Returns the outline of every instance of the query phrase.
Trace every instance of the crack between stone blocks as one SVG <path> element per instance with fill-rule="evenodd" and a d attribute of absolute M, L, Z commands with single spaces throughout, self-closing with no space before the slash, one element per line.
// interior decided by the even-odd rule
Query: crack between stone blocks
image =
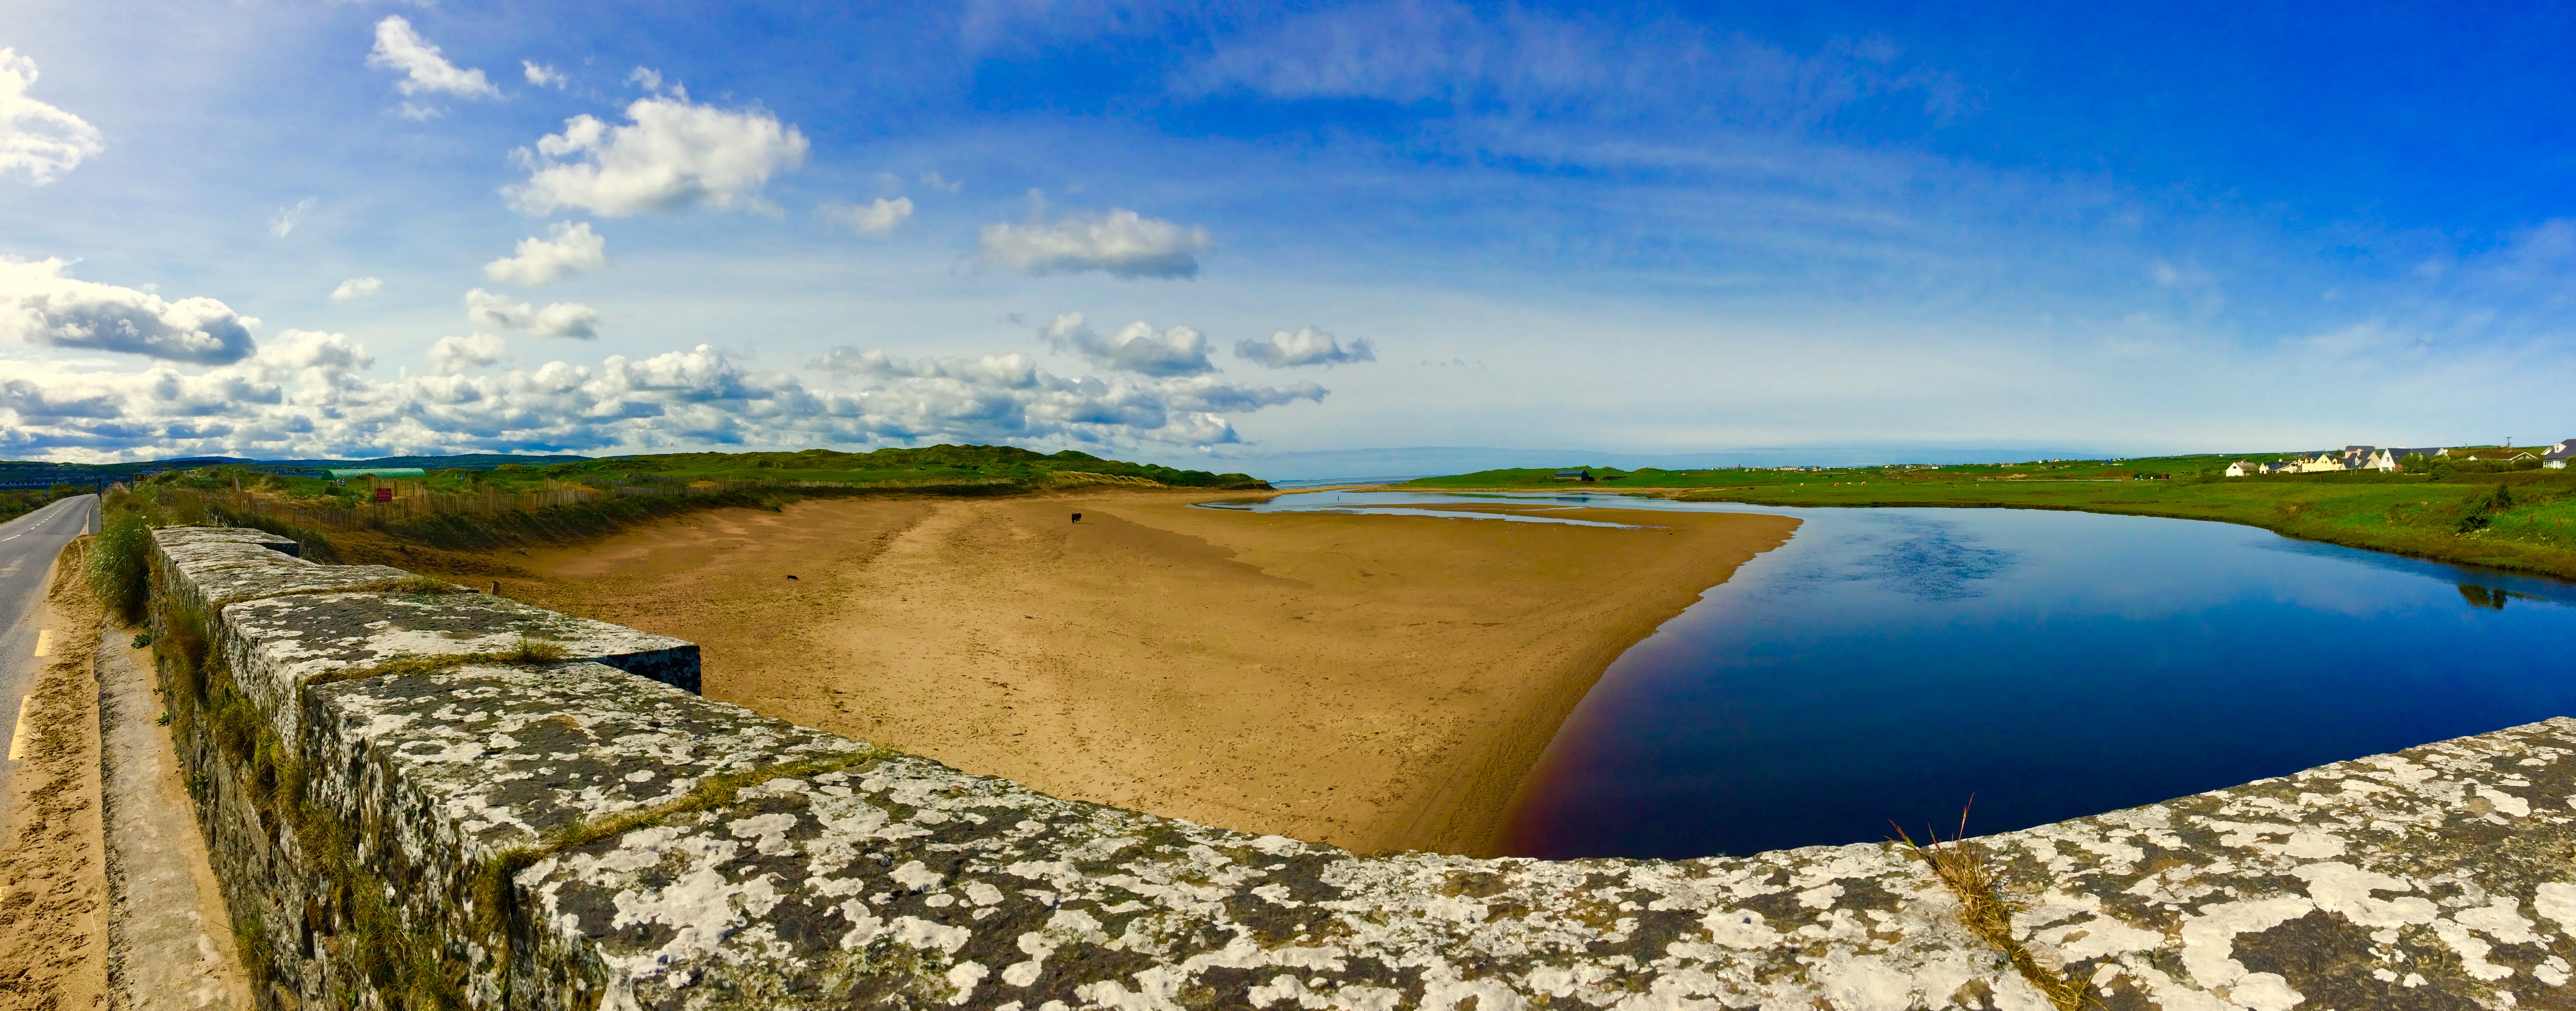
<path fill-rule="evenodd" d="M 2092 995 L 2090 980 L 2075 980 L 2071 968 L 2054 972 L 2042 965 L 2027 944 L 2013 934 L 2012 916 L 2025 907 L 2003 893 L 1998 872 L 1983 845 L 1962 837 L 1942 842 L 1934 832 L 1927 843 L 1918 845 L 1899 828 L 1897 843 L 1911 856 L 1926 863 L 1936 879 L 1961 902 L 1957 917 L 1963 926 L 2005 956 L 2015 972 L 2036 989 L 2059 1011 L 2079 1011 L 2087 1005 L 2102 1006 Z"/>

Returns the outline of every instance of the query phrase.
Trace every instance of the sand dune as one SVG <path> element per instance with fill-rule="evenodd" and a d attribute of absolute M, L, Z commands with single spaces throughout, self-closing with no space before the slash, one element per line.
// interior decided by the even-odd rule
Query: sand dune
<path fill-rule="evenodd" d="M 1631 530 L 1444 518 L 1235 512 L 1187 507 L 1218 496 L 1099 488 L 1035 498 L 846 500 L 704 514 L 621 535 L 595 546 L 519 558 L 503 592 L 547 606 L 695 640 L 705 648 L 707 695 L 1065 796 L 1350 847 L 1488 852 L 1511 794 L 1568 711 L 1615 656 L 1753 556 L 1785 540 L 1796 521 L 1770 516 L 1586 510 L 1565 515 L 1641 525 Z"/>

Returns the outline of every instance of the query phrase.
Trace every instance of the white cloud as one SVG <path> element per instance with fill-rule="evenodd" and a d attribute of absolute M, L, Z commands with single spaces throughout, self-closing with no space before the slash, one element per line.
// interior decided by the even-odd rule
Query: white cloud
<path fill-rule="evenodd" d="M 866 206 L 827 204 L 818 208 L 818 213 L 828 220 L 850 227 L 864 234 L 887 236 L 909 218 L 915 206 L 908 198 L 898 197 L 893 199 L 878 198 Z"/>
<path fill-rule="evenodd" d="M 981 233 L 978 252 L 984 263 L 1036 275 L 1100 270 L 1120 278 L 1193 278 L 1200 268 L 1196 257 L 1211 245 L 1205 228 L 1144 217 L 1133 211 L 1114 209 L 1104 217 L 1066 218 L 1050 224 L 1036 221 L 1019 226 L 1003 223 L 986 226 Z"/>
<path fill-rule="evenodd" d="M 800 166 L 810 145 L 800 131 L 763 110 L 728 110 L 689 102 L 684 94 L 641 98 L 625 109 L 630 124 L 613 127 L 587 114 L 567 120 L 563 132 L 540 138 L 533 153 L 521 148 L 516 157 L 532 172 L 528 181 L 503 192 L 523 212 L 545 215 L 560 207 L 578 207 L 606 216 L 675 211 L 703 203 L 725 210 L 739 206 L 769 210 L 759 193 L 772 174 Z"/>
<path fill-rule="evenodd" d="M 190 376 L 164 364 L 129 373 L 85 371 L 64 363 L 0 361 L 0 412 L 10 423 L 0 426 L 0 452 L 35 453 L 93 459 L 117 458 L 119 450 L 165 446 L 185 454 L 284 446 L 348 424 L 347 409 L 364 405 L 368 384 L 357 373 L 373 364 L 365 349 L 341 334 L 288 329 L 245 359 Z"/>
<path fill-rule="evenodd" d="M 1054 441 L 1115 445 L 1141 441 L 1203 446 L 1241 441 L 1226 415 L 1302 401 L 1321 401 L 1329 392 L 1310 382 L 1284 388 L 1239 386 L 1204 376 L 1183 378 L 1061 377 L 1042 370 L 1028 355 L 1012 354 L 957 358 L 900 359 L 881 351 L 835 348 L 808 367 L 873 382 L 851 396 L 860 429 L 887 440 Z"/>
<path fill-rule="evenodd" d="M 590 339 L 596 337 L 600 316 L 596 309 L 580 303 L 552 303 L 540 308 L 477 288 L 466 293 L 467 319 L 476 326 L 532 331 L 542 335 Z"/>
<path fill-rule="evenodd" d="M 344 280 L 333 291 L 330 296 L 334 300 L 344 301 L 370 297 L 376 294 L 381 290 L 383 282 L 378 278 L 371 275 Z"/>
<path fill-rule="evenodd" d="M 921 184 L 927 187 L 952 194 L 957 193 L 962 187 L 962 180 L 952 180 L 946 179 L 939 173 L 934 171 L 922 174 L 919 180 Z"/>
<path fill-rule="evenodd" d="M 428 42 L 402 16 L 388 16 L 377 24 L 375 44 L 367 59 L 367 66 L 397 71 L 405 75 L 396 87 L 404 96 L 426 93 L 451 95 L 463 98 L 500 98 L 500 92 L 479 69 L 460 69 L 444 58 L 438 47 Z M 406 116 L 415 107 L 406 104 Z"/>
<path fill-rule="evenodd" d="M 664 79 L 658 71 L 646 67 L 638 66 L 631 71 L 627 79 L 628 83 L 636 84 L 649 91 L 660 92 L 664 87 Z"/>
<path fill-rule="evenodd" d="M 191 376 L 161 365 L 130 373 L 86 371 L 79 364 L 0 360 L 0 455 L 95 460 L 217 453 L 274 458 L 449 452 L 916 443 L 936 440 L 1126 448 L 1145 443 L 1204 447 L 1240 441 L 1226 415 L 1325 397 L 1313 383 L 1284 388 L 1234 386 L 1211 379 L 1067 378 L 1046 373 L 1024 355 L 908 360 L 842 347 L 829 356 L 856 389 L 811 389 L 790 375 L 751 371 L 706 346 L 633 360 L 615 355 L 590 368 L 560 362 L 473 376 L 503 362 L 500 339 L 480 334 L 442 339 L 429 353 L 426 370 L 376 382 L 360 374 L 374 359 L 345 335 L 290 330 L 246 360 Z"/>
<path fill-rule="evenodd" d="M 427 356 L 432 373 L 441 376 L 456 375 L 498 364 L 504 360 L 506 345 L 500 337 L 478 332 L 465 336 L 444 336 L 432 346 Z"/>
<path fill-rule="evenodd" d="M 525 80 L 532 85 L 561 89 L 565 83 L 565 76 L 552 66 L 522 59 Z"/>
<path fill-rule="evenodd" d="M 285 238 L 298 226 L 304 217 L 318 202 L 318 198 L 306 197 L 295 204 L 281 209 L 270 221 L 270 231 L 274 237 Z"/>
<path fill-rule="evenodd" d="M 543 335 L 590 339 L 595 337 L 600 318 L 598 311 L 589 306 L 576 303 L 555 303 L 547 305 L 538 311 L 530 328 Z"/>
<path fill-rule="evenodd" d="M 516 245 L 516 255 L 487 263 L 483 269 L 489 280 L 526 286 L 536 286 L 584 271 L 605 267 L 604 237 L 594 233 L 588 223 L 557 223 L 552 226 L 550 239 L 525 238 Z"/>
<path fill-rule="evenodd" d="M 215 298 L 193 297 L 172 302 L 146 291 L 78 280 L 65 276 L 66 262 L 56 258 L 31 262 L 0 258 L 0 335 L 33 344 L 103 350 L 199 364 L 220 364 L 240 361 L 255 351 L 249 328 L 259 325 L 256 319 L 240 316 Z"/>
<path fill-rule="evenodd" d="M 1345 349 L 1332 334 L 1306 325 L 1293 332 L 1278 329 L 1266 342 L 1247 339 L 1237 342 L 1233 350 L 1237 357 L 1258 363 L 1266 368 L 1289 368 L 1305 366 L 1326 366 L 1376 361 L 1372 345 L 1366 338 L 1357 338 Z"/>
<path fill-rule="evenodd" d="M 103 151 L 102 132 L 77 116 L 26 95 L 39 76 L 37 64 L 30 58 L 18 56 L 13 48 L 0 47 L 0 175 L 23 173 L 29 183 L 41 185 L 76 167 L 82 160 Z"/>
<path fill-rule="evenodd" d="M 1087 326 L 1081 313 L 1061 313 L 1039 331 L 1040 338 L 1059 351 L 1076 354 L 1095 366 L 1150 376 L 1177 376 L 1202 374 L 1217 371 L 1209 359 L 1210 344 L 1203 334 L 1189 327 L 1176 325 L 1158 334 L 1147 322 L 1133 322 L 1105 339 Z"/>

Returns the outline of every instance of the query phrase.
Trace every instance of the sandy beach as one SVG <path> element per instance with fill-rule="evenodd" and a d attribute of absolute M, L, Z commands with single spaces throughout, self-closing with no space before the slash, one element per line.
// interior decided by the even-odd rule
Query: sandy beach
<path fill-rule="evenodd" d="M 1570 515 L 1639 525 L 1631 529 L 1423 517 L 1258 513 L 1189 508 L 1216 495 L 1105 490 L 1037 498 L 816 500 L 777 511 L 725 510 L 670 521 L 581 548 L 484 560 L 508 596 L 702 643 L 708 696 L 1065 796 L 1352 848 L 1490 853 L 1505 805 L 1563 718 L 1615 656 L 1795 529 L 1796 521 L 1772 516 L 1595 510 Z M 443 564 L 426 553 L 408 561 L 421 570 L 478 568 Z"/>

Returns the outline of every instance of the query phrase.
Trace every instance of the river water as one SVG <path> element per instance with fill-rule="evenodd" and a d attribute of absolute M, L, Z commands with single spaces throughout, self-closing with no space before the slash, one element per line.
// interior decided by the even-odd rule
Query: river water
<path fill-rule="evenodd" d="M 1282 496 L 1252 509 L 1402 511 L 1422 505 L 1512 501 L 1790 515 L 1805 522 L 1788 544 L 1755 559 L 1617 660 L 1567 720 L 1513 805 L 1507 851 L 1533 857 L 1688 857 L 1886 839 L 1897 821 L 1920 840 L 1928 824 L 1949 835 L 1973 795 L 1968 831 L 1980 835 L 2112 810 L 2576 711 L 2576 586 L 2300 541 L 2233 524 L 2032 510 L 1791 508 L 1585 495 L 1514 496 L 1328 492 Z M 1565 521 L 1542 514 L 1492 522 Z"/>

